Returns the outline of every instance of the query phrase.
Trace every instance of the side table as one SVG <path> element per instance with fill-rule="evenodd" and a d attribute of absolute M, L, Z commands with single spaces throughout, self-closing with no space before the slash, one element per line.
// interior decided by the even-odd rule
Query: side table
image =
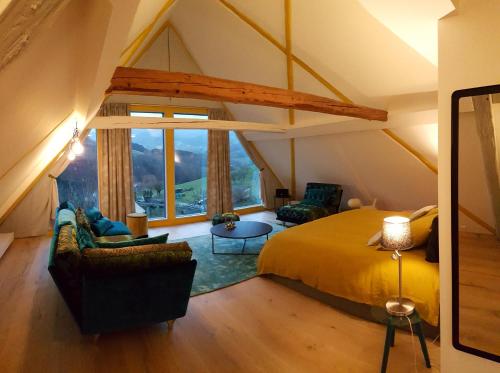
<path fill-rule="evenodd" d="M 148 219 L 146 213 L 128 213 L 126 219 L 126 224 L 130 230 L 133 236 L 138 237 L 148 237 Z"/>
<path fill-rule="evenodd" d="M 387 326 L 386 336 L 385 340 L 384 349 L 381 367 L 381 372 L 385 373 L 387 366 L 390 349 L 395 343 L 395 336 L 396 328 L 401 328 L 408 327 L 410 321 L 413 331 L 413 333 L 418 336 L 426 367 L 431 369 L 431 365 L 428 350 L 426 344 L 425 337 L 423 333 L 422 324 L 419 314 L 416 310 L 408 318 L 404 317 L 394 316 L 387 313 L 385 309 L 379 308 L 372 308 L 372 315 L 379 321 L 383 321 Z"/>

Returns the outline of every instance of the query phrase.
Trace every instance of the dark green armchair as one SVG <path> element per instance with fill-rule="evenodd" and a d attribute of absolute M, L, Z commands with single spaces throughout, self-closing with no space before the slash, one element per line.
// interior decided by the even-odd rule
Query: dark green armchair
<path fill-rule="evenodd" d="M 337 184 L 317 183 L 307 183 L 304 199 L 297 204 L 283 206 L 277 210 L 277 220 L 287 223 L 301 224 L 334 214 L 339 212 L 342 194 L 342 186 Z"/>

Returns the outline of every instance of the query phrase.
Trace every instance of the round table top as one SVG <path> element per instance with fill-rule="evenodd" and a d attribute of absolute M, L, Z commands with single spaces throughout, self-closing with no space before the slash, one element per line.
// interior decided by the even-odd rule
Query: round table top
<path fill-rule="evenodd" d="M 143 218 L 148 216 L 144 213 L 130 213 L 126 215 L 128 216 L 126 217 L 133 218 Z"/>
<path fill-rule="evenodd" d="M 272 226 L 266 223 L 259 222 L 253 221 L 237 221 L 233 223 L 237 226 L 233 230 L 229 231 L 225 229 L 225 223 L 218 224 L 214 226 L 210 229 L 211 234 L 219 237 L 228 238 L 241 239 L 252 238 L 261 236 L 269 234 L 273 230 Z"/>

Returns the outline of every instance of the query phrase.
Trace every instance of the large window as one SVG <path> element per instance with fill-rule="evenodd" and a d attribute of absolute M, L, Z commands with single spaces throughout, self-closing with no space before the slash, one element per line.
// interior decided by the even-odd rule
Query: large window
<path fill-rule="evenodd" d="M 207 181 L 206 177 L 207 165 L 207 130 L 181 129 L 174 130 L 175 158 L 175 205 L 177 217 L 206 213 L 206 186 Z"/>
<path fill-rule="evenodd" d="M 241 208 L 259 205 L 261 205 L 262 201 L 260 193 L 260 172 L 248 155 L 235 134 L 232 130 L 230 133 L 230 164 L 232 188 L 232 192 L 233 208 Z"/>
<path fill-rule="evenodd" d="M 71 162 L 65 170 L 57 179 L 60 202 L 71 201 L 76 207 L 88 208 L 98 206 L 98 185 L 97 162 L 96 129 L 92 129 L 89 134 L 84 143 L 84 153 Z"/>
<path fill-rule="evenodd" d="M 145 212 L 150 219 L 167 218 L 165 184 L 165 155 L 164 132 L 162 129 L 132 129 L 131 133 L 133 172 L 133 177 L 136 211 Z M 130 112 L 130 116 L 155 117 L 162 117 L 163 113 L 154 113 Z"/>

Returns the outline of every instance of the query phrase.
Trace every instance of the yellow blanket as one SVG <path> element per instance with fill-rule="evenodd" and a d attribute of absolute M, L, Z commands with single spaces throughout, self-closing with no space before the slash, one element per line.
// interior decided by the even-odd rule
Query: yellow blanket
<path fill-rule="evenodd" d="M 407 213 L 366 209 L 344 212 L 288 229 L 273 236 L 262 249 L 258 262 L 258 274 L 272 273 L 284 277 L 300 281 L 321 291 L 357 302 L 371 305 L 384 306 L 387 299 L 398 294 L 398 265 L 391 258 L 392 251 L 382 251 L 372 246 L 367 246 L 368 239 L 381 228 L 384 217 L 394 215 L 408 216 Z M 438 326 L 439 308 L 439 278 L 438 265 L 425 261 L 425 250 L 419 248 L 403 252 L 403 296 L 413 300 L 421 317 L 432 325 Z"/>

